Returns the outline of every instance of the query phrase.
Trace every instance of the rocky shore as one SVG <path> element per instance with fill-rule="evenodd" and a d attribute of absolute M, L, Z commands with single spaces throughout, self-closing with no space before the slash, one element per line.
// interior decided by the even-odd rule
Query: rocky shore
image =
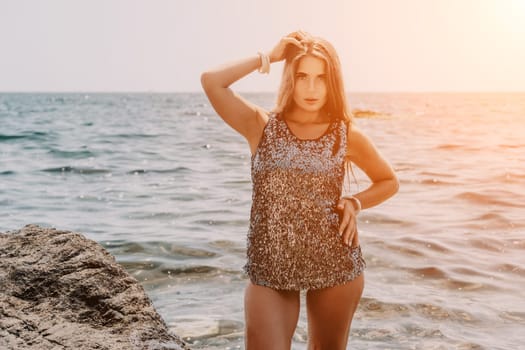
<path fill-rule="evenodd" d="M 129 350 L 148 349 L 152 350 L 171 349 L 189 349 L 179 337 L 169 331 L 165 323 L 156 311 L 141 285 L 123 269 L 101 245 L 77 233 L 28 225 L 20 230 L 0 234 L 0 349 L 86 349 Z"/>

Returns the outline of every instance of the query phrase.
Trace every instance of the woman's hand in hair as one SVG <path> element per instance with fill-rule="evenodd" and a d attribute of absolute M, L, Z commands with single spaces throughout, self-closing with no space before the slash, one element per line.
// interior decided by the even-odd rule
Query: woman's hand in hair
<path fill-rule="evenodd" d="M 269 54 L 270 62 L 277 62 L 285 59 L 289 56 L 291 52 L 298 50 L 304 50 L 303 45 L 301 41 L 306 38 L 309 34 L 305 32 L 301 31 L 297 31 L 289 34 L 283 37 L 275 47 L 271 50 Z"/>

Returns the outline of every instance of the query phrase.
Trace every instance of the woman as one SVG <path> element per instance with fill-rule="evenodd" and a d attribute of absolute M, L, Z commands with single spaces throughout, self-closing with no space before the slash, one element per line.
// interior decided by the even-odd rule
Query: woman
<path fill-rule="evenodd" d="M 361 254 L 355 217 L 360 210 L 377 205 L 393 195 L 398 190 L 398 181 L 391 167 L 365 135 L 353 125 L 347 108 L 339 60 L 333 46 L 323 39 L 298 30 L 286 36 L 267 54 L 262 53 L 203 73 L 201 77 L 202 86 L 217 114 L 229 125 L 247 139 L 252 154 L 251 163 L 253 193 L 248 242 L 246 271 L 250 279 L 245 292 L 245 341 L 247 349 L 289 349 L 299 316 L 300 290 L 307 290 L 308 349 L 346 349 L 352 319 L 364 287 L 364 261 Z M 276 108 L 269 112 L 234 93 L 228 86 L 257 69 L 262 73 L 269 73 L 270 63 L 286 60 Z M 341 196 L 345 160 L 353 163 L 363 170 L 373 182 L 369 188 L 352 196 Z"/>

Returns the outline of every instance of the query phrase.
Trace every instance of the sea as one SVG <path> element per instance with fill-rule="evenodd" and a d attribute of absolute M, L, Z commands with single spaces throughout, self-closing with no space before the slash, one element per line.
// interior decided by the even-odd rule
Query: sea
<path fill-rule="evenodd" d="M 103 245 L 142 285 L 170 329 L 184 339 L 192 349 L 244 349 L 243 293 L 247 280 L 241 269 L 245 261 L 246 239 L 251 201 L 250 152 L 247 142 L 217 116 L 203 93 L 151 93 L 0 93 L 0 232 L 14 231 L 28 224 L 79 232 Z M 525 348 L 525 93 L 352 93 L 347 96 L 358 127 L 366 133 L 395 170 L 400 182 L 399 192 L 388 201 L 359 213 L 358 224 L 361 243 L 366 263 L 364 295 L 353 320 L 348 349 L 469 349 L 512 350 Z M 306 311 L 302 292 L 300 317 L 291 348 L 307 349 Z M 246 93 L 242 96 L 270 111 L 275 104 L 275 93 Z M 351 191 L 361 191 L 371 184 L 365 174 L 357 168 Z"/>

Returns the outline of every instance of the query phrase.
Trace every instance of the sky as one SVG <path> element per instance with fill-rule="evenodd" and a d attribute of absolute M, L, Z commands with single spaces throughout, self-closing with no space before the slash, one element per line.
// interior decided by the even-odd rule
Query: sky
<path fill-rule="evenodd" d="M 333 44 L 339 53 L 347 92 L 525 92 L 525 0 L 228 0 L 0 0 L 0 92 L 200 92 L 200 73 L 225 63 L 271 50 L 282 36 L 299 29 L 324 37 Z M 277 91 L 283 64 L 272 64 L 270 75 L 253 73 L 233 85 L 235 90 L 248 92 Z"/>

